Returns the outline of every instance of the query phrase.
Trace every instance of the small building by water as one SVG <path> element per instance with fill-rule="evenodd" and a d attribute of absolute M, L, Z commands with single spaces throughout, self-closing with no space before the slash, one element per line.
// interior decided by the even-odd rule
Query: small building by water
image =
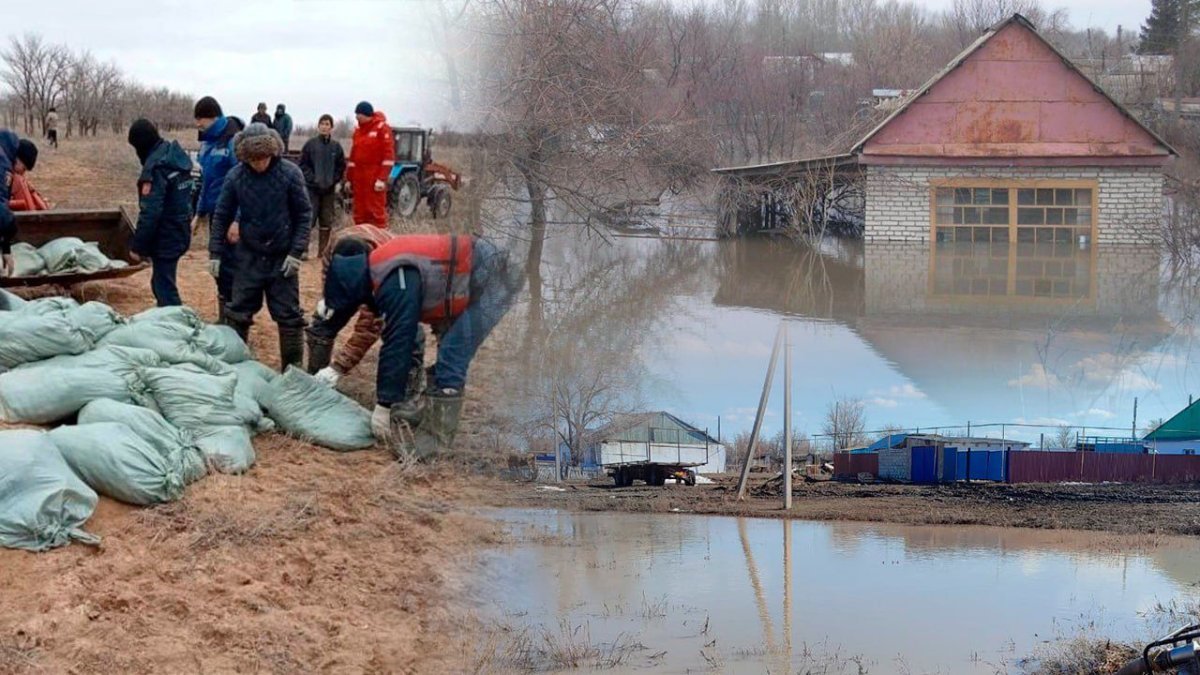
<path fill-rule="evenodd" d="M 709 431 L 698 428 L 665 411 L 619 415 L 607 425 L 589 434 L 584 459 L 584 465 L 598 465 L 602 455 L 617 454 L 630 457 L 633 462 L 639 457 L 656 457 L 660 455 L 677 457 L 688 463 L 698 463 L 697 472 L 703 474 L 724 473 L 726 466 L 726 451 L 720 440 L 710 435 Z"/>

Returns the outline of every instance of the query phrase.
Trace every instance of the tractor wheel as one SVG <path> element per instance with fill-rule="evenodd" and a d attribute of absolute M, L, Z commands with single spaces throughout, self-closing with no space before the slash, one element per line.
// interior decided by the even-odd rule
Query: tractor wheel
<path fill-rule="evenodd" d="M 415 173 L 410 172 L 401 176 L 393 185 L 390 194 L 390 205 L 392 218 L 407 219 L 414 215 L 420 200 L 420 188 Z"/>
<path fill-rule="evenodd" d="M 452 197 L 449 189 L 443 185 L 438 185 L 433 188 L 429 197 L 429 203 L 431 214 L 434 219 L 443 219 L 448 217 L 451 207 L 452 201 Z"/>

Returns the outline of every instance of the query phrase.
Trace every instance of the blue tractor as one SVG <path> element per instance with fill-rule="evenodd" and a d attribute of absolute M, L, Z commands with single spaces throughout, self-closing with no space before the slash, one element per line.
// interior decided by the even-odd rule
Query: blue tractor
<path fill-rule="evenodd" d="M 451 191 L 459 188 L 461 176 L 449 167 L 433 162 L 430 148 L 433 132 L 419 127 L 392 127 L 395 149 L 395 164 L 389 177 L 388 210 L 391 219 L 409 219 L 414 215 L 421 201 L 426 201 L 433 219 L 448 217 L 451 204 Z"/>

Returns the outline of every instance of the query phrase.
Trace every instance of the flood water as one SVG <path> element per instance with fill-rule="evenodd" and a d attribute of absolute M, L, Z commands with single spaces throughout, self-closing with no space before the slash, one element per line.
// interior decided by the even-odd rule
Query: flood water
<path fill-rule="evenodd" d="M 487 561 L 476 592 L 482 614 L 515 632 L 528 629 L 542 648 L 591 645 L 599 652 L 583 660 L 588 668 L 598 662 L 622 672 L 646 668 L 658 672 L 857 672 L 860 664 L 872 673 L 1011 673 L 1045 641 L 1084 632 L 1133 641 L 1144 640 L 1163 623 L 1152 610 L 1159 603 L 1200 599 L 1200 545 L 1193 540 L 1159 539 L 1148 549 L 1116 536 L 1093 533 L 974 527 L 909 526 L 617 513 L 573 514 L 542 511 L 503 511 L 498 516 L 524 543 Z"/>
<path fill-rule="evenodd" d="M 828 240 L 815 246 L 757 238 L 707 242 L 585 237 L 576 226 L 553 231 L 542 266 L 549 285 L 587 284 L 587 301 L 562 303 L 563 308 L 594 319 L 580 329 L 580 344 L 594 347 L 632 336 L 631 371 L 642 377 L 642 400 L 648 409 L 664 409 L 713 432 L 720 422 L 725 439 L 751 425 L 776 328 L 785 319 L 792 328 L 796 427 L 812 435 L 820 432 L 827 405 L 840 397 L 864 401 L 868 430 L 893 426 L 960 433 L 1011 437 L 1037 443 L 1063 425 L 1089 435 L 1129 436 L 1137 397 L 1139 436 L 1150 419 L 1172 417 L 1200 390 L 1190 362 L 1197 329 L 1194 276 L 1166 267 L 1157 248 L 1064 244 L 902 244 Z M 778 379 L 765 426 L 768 434 L 782 427 Z M 682 218 L 690 223 L 706 223 L 701 211 Z M 615 270 L 620 281 L 606 286 L 605 270 Z"/>

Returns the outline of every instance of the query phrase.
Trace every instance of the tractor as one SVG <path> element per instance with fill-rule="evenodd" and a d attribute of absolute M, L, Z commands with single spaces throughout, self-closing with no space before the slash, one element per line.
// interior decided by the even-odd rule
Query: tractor
<path fill-rule="evenodd" d="M 445 218 L 449 213 L 452 199 L 450 191 L 458 189 L 461 181 L 460 175 L 448 167 L 433 161 L 430 148 L 433 135 L 433 131 L 417 127 L 393 127 L 395 150 L 395 164 L 389 177 L 388 212 L 392 219 L 408 219 L 414 215 L 421 201 L 425 200 L 434 219 Z"/>

